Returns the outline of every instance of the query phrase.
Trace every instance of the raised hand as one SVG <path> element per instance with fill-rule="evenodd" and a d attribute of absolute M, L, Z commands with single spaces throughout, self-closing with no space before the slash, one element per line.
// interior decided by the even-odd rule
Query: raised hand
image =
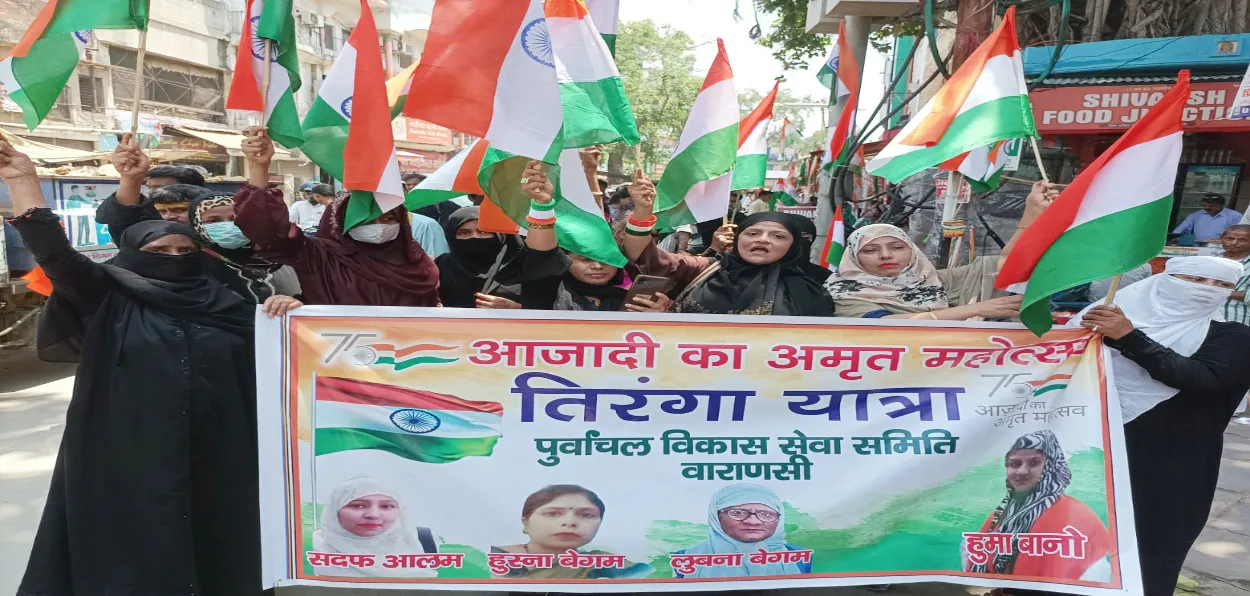
<path fill-rule="evenodd" d="M 130 132 L 121 136 L 119 144 L 114 150 L 110 158 L 112 164 L 122 178 L 135 179 L 144 179 L 151 166 L 150 159 L 134 141 Z"/>
<path fill-rule="evenodd" d="M 629 187 L 629 194 L 635 205 L 634 216 L 636 219 L 643 220 L 648 219 L 653 213 L 656 194 L 656 188 L 653 182 L 640 171 L 636 175 L 634 180 Z"/>
<path fill-rule="evenodd" d="M 523 190 L 535 201 L 543 204 L 550 203 L 554 197 L 554 187 L 542 167 L 542 162 L 535 160 L 531 160 L 522 174 L 521 183 Z"/>
<path fill-rule="evenodd" d="M 27 155 L 17 150 L 4 140 L 0 139 L 0 177 L 9 183 L 19 179 L 28 178 L 37 180 L 37 172 L 35 164 Z"/>

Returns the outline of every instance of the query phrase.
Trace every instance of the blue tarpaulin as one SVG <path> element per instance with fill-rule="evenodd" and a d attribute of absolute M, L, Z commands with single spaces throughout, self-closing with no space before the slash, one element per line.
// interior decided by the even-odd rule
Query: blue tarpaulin
<path fill-rule="evenodd" d="M 1052 74 L 1131 72 L 1175 72 L 1186 67 L 1197 71 L 1244 70 L 1250 62 L 1250 34 L 1230 34 L 1144 39 L 1129 39 L 1069 44 L 1065 46 Z M 1026 47 L 1023 54 L 1025 76 L 1038 76 L 1049 62 L 1055 46 Z"/>

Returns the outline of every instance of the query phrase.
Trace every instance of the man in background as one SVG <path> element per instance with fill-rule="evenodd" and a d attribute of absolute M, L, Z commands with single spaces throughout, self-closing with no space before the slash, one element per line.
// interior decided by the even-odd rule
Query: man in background
<path fill-rule="evenodd" d="M 1243 268 L 1243 275 L 1238 281 L 1231 296 L 1224 306 L 1223 314 L 1226 321 L 1250 325 L 1250 306 L 1247 302 L 1247 293 L 1250 289 L 1250 225 L 1242 224 L 1236 224 L 1228 227 L 1220 237 L 1223 257 L 1240 262 Z"/>
<path fill-rule="evenodd" d="M 316 234 L 319 224 L 327 206 L 335 200 L 335 194 L 333 188 L 327 184 L 316 184 L 302 194 L 307 198 L 296 201 L 289 209 L 289 218 L 306 236 L 312 236 Z"/>
<path fill-rule="evenodd" d="M 1230 226 L 1240 223 L 1242 214 L 1231 209 L 1226 209 L 1224 205 L 1225 199 L 1223 195 L 1209 194 L 1202 199 L 1203 207 L 1201 211 L 1194 212 L 1185 218 L 1179 226 L 1173 230 L 1173 234 L 1192 234 L 1195 242 L 1217 242 L 1224 231 Z"/>
<path fill-rule="evenodd" d="M 149 190 L 154 191 L 165 186 L 181 184 L 204 187 L 205 183 L 204 176 L 198 171 L 192 168 L 183 166 L 158 166 L 149 170 L 145 184 Z"/>

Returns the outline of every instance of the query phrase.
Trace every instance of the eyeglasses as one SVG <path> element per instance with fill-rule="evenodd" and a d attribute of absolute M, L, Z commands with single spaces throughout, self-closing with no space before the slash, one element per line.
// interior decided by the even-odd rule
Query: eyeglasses
<path fill-rule="evenodd" d="M 757 511 L 737 508 L 731 508 L 720 511 L 727 517 L 736 521 L 744 521 L 753 516 L 763 523 L 770 523 L 778 520 L 781 514 L 770 510 Z"/>

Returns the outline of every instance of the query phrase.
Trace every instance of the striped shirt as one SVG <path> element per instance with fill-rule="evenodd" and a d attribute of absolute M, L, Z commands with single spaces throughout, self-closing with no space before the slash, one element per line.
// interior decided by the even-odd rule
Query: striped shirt
<path fill-rule="evenodd" d="M 1250 304 L 1243 300 L 1230 300 L 1225 303 L 1223 314 L 1226 321 L 1240 323 L 1246 325 L 1250 325 Z M 1238 261 L 1243 265 L 1243 275 L 1238 281 L 1233 292 L 1250 292 L 1250 255 Z"/>

